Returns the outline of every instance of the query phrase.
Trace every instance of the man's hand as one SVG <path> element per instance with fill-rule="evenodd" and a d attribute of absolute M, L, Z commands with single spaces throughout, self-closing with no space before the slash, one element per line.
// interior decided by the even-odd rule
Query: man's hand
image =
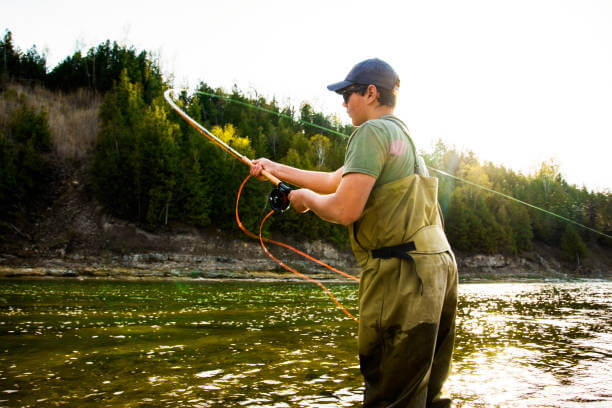
<path fill-rule="evenodd" d="M 267 179 L 261 175 L 262 170 L 265 170 L 270 173 L 274 175 L 274 173 L 277 163 L 265 158 L 259 158 L 251 161 L 250 174 L 259 180 L 264 181 Z"/>
<path fill-rule="evenodd" d="M 348 225 L 356 221 L 361 215 L 376 180 L 376 178 L 370 175 L 359 173 L 349 173 L 342 178 L 340 185 L 334 193 L 330 194 L 319 194 L 309 189 L 302 189 L 294 190 L 289 194 L 289 198 L 295 210 L 299 212 L 313 211 L 319 217 L 327 221 L 344 225 Z"/>
<path fill-rule="evenodd" d="M 306 203 L 308 197 L 312 192 L 306 189 L 300 189 L 296 190 L 292 190 L 289 194 L 289 199 L 295 211 L 302 213 L 307 212 L 309 208 Z"/>

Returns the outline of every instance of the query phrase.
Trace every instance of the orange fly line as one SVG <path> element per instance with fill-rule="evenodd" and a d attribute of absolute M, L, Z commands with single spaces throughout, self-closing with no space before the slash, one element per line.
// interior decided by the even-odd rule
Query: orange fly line
<path fill-rule="evenodd" d="M 237 223 L 241 230 L 249 237 L 259 240 L 262 247 L 266 254 L 283 268 L 308 281 L 317 285 L 322 288 L 337 306 L 348 316 L 358 323 L 360 321 L 344 307 L 324 284 L 298 271 L 279 260 L 270 253 L 264 243 L 267 242 L 290 250 L 326 268 L 357 282 L 359 282 L 359 278 L 356 277 L 339 270 L 301 251 L 287 244 L 277 241 L 262 237 L 262 230 L 264 222 L 274 213 L 274 210 L 270 211 L 263 219 L 260 225 L 258 236 L 247 229 L 240 221 L 238 207 L 241 194 L 244 187 L 250 176 L 249 174 L 241 184 L 238 191 L 236 202 L 236 217 Z"/>
<path fill-rule="evenodd" d="M 288 249 L 326 268 L 355 281 L 359 282 L 359 278 L 346 273 L 326 264 L 291 246 L 283 243 L 262 237 L 262 232 L 263 224 L 266 220 L 274 211 L 265 216 L 261 223 L 260 227 L 259 236 L 255 235 L 244 227 L 239 218 L 238 209 L 238 205 L 241 193 L 244 186 L 250 177 L 250 175 L 245 178 L 239 189 L 236 204 L 236 218 L 238 225 L 245 234 L 250 237 L 259 240 L 266 254 L 270 257 L 282 267 L 290 271 L 300 277 L 321 287 L 343 312 L 358 323 L 359 320 L 349 312 L 334 296 L 326 286 L 320 282 L 307 276 L 288 266 L 273 256 L 265 246 L 264 242 L 268 242 Z M 250 166 L 251 162 L 247 157 L 241 154 L 225 143 L 194 120 L 179 107 L 174 102 L 170 96 L 173 90 L 169 89 L 164 92 L 164 97 L 173 109 L 186 121 L 201 134 L 231 155 L 235 158 Z M 282 181 L 265 171 L 261 171 L 263 175 L 276 185 L 279 185 Z"/>

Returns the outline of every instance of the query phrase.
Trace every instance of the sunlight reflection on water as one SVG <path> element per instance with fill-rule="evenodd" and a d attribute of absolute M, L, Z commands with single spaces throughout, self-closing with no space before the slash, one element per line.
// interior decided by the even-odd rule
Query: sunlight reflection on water
<path fill-rule="evenodd" d="M 494 406 L 513 407 L 578 407 L 589 401 L 591 407 L 612 405 L 612 375 L 608 367 L 612 361 L 610 329 L 612 325 L 610 293 L 612 286 L 609 282 L 584 282 L 585 283 L 489 284 L 462 285 L 458 325 L 458 338 L 453 373 L 447 384 L 459 406 L 464 402 L 467 406 L 486 407 Z"/>
<path fill-rule="evenodd" d="M 356 352 L 357 326 L 334 307 L 318 288 L 302 284 L 180 282 L 3 281 L 0 292 L 0 405 L 34 406 L 43 403 L 83 406 L 179 406 L 202 407 L 240 406 L 251 407 L 360 407 L 363 389 Z M 559 282 L 555 283 L 517 283 L 461 284 L 454 368 L 446 386 L 458 407 L 577 407 L 589 403 L 589 407 L 612 406 L 612 376 L 609 369 L 612 362 L 612 284 L 608 282 Z M 340 302 L 356 310 L 356 285 L 331 285 Z"/>

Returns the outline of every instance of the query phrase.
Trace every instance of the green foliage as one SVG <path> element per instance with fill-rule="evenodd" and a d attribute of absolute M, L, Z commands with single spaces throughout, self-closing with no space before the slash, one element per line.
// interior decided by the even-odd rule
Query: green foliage
<path fill-rule="evenodd" d="M 7 91 L 0 96 L 1 103 L 6 109 L 2 114 L 0 120 L 0 214 L 14 216 L 22 212 L 28 202 L 32 201 L 46 183 L 49 166 L 47 156 L 51 149 L 51 137 L 45 111 L 37 111 L 29 106 L 26 98 Z"/>
<path fill-rule="evenodd" d="M 449 177 L 440 176 L 440 198 L 447 222 L 447 231 L 450 242 L 455 248 L 469 252 L 491 253 L 495 252 L 516 253 L 533 249 L 534 240 L 556 246 L 564 245 L 567 260 L 571 261 L 589 255 L 581 249 L 585 239 L 596 241 L 604 245 L 610 245 L 609 239 L 584 230 L 568 229 L 569 222 L 459 181 L 448 183 Z M 611 195 L 607 193 L 594 194 L 567 184 L 558 171 L 558 166 L 553 162 L 546 162 L 532 175 L 526 176 L 489 163 L 482 165 L 472 153 L 463 153 L 451 150 L 439 142 L 433 153 L 424 155 L 428 165 L 529 203 L 609 234 L 612 227 L 610 212 Z"/>
<path fill-rule="evenodd" d="M 38 53 L 36 46 L 33 46 L 24 53 L 18 48 L 13 45 L 12 33 L 7 30 L 3 38 L 0 42 L 0 82 L 4 82 L 10 79 L 31 82 L 43 82 L 46 77 L 46 60 L 45 56 Z"/>
<path fill-rule="evenodd" d="M 169 122 L 162 100 L 156 100 L 150 107 L 145 104 L 142 97 L 142 87 L 138 84 L 132 84 L 124 70 L 115 89 L 107 95 L 101 107 L 102 128 L 97 143 L 92 168 L 95 190 L 100 200 L 107 205 L 112 212 L 119 216 L 155 225 L 165 224 L 174 214 L 173 198 L 175 194 L 179 159 L 178 151 L 175 139 L 178 138 L 179 126 Z"/>
<path fill-rule="evenodd" d="M 314 153 L 313 161 L 317 169 L 321 171 L 330 170 L 336 170 L 327 168 L 326 164 L 326 160 L 327 160 L 332 147 L 331 143 L 328 137 L 321 134 L 315 134 L 310 138 L 309 143 L 310 144 L 309 149 L 311 153 Z"/>
<path fill-rule="evenodd" d="M 563 252 L 563 256 L 567 261 L 574 262 L 579 266 L 582 258 L 583 260 L 587 255 L 587 248 L 580 236 L 572 225 L 570 224 L 566 226 L 566 227 L 560 241 L 560 248 Z"/>
<path fill-rule="evenodd" d="M 110 91 L 124 71 L 131 82 L 141 84 L 141 96 L 148 105 L 163 92 L 164 84 L 158 64 L 144 51 L 137 53 L 136 49 L 118 45 L 115 41 L 111 44 L 108 40 L 91 49 L 84 55 L 79 51 L 66 58 L 51 71 L 47 77 L 47 85 L 52 89 L 57 89 L 67 92 L 82 88 L 93 89 L 104 93 Z"/>
<path fill-rule="evenodd" d="M 17 169 L 17 164 L 14 159 L 14 152 L 15 148 L 13 143 L 0 130 L 0 213 L 5 214 L 14 214 L 17 209 L 17 204 L 23 200 L 22 193 L 17 182 L 17 178 L 19 173 Z"/>
<path fill-rule="evenodd" d="M 465 251 L 472 250 L 472 243 L 471 234 L 469 233 L 468 212 L 464 197 L 460 194 L 456 192 L 451 199 L 452 205 L 449 206 L 446 212 L 446 222 L 445 222 L 448 238 L 455 248 Z"/>

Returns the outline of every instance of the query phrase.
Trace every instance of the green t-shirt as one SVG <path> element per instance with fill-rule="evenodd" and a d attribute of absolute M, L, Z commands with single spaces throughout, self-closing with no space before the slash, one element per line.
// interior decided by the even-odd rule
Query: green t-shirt
<path fill-rule="evenodd" d="M 396 121 L 402 122 L 394 115 L 384 115 L 379 118 L 368 121 L 363 124 L 353 132 L 348 141 L 344 165 L 343 176 L 349 173 L 362 173 L 370 175 L 377 179 L 374 187 L 380 186 L 401 178 L 414 174 L 415 162 L 414 148 L 411 140 Z"/>

